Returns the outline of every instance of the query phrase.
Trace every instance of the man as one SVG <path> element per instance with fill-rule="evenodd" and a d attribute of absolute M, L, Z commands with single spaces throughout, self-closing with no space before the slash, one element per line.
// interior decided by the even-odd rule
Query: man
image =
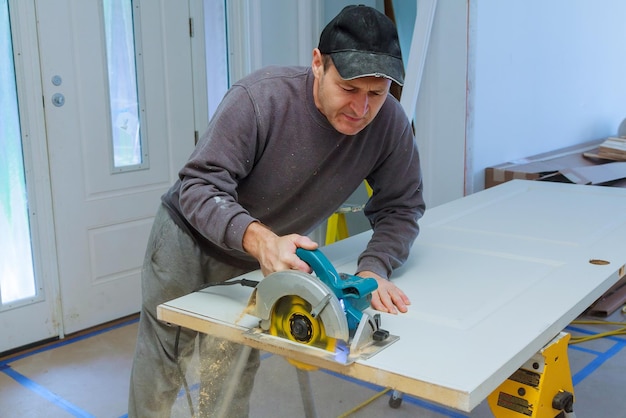
<path fill-rule="evenodd" d="M 397 100 L 387 93 L 392 82 L 403 84 L 403 64 L 394 23 L 373 8 L 348 5 L 322 32 L 318 48 L 314 49 L 311 67 L 265 68 L 235 83 L 225 96 L 209 126 L 172 188 L 163 197 L 148 245 L 143 273 L 143 304 L 131 381 L 129 417 L 168 416 L 181 385 L 183 370 L 195 344 L 196 333 L 186 329 L 177 338 L 176 330 L 156 320 L 156 305 L 191 292 L 209 283 L 221 282 L 259 267 L 264 274 L 287 269 L 310 271 L 309 266 L 295 255 L 296 248 L 315 249 L 318 245 L 306 236 L 326 219 L 367 179 L 374 191 L 364 210 L 373 228 L 373 236 L 359 258 L 357 275 L 376 278 L 379 287 L 372 295 L 371 307 L 386 313 L 407 312 L 408 297 L 387 278 L 405 261 L 418 230 L 417 221 L 424 212 L 419 158 L 411 126 Z M 200 374 L 199 408 L 202 417 L 216 412 L 224 382 L 240 346 L 199 334 Z M 227 416 L 248 416 L 248 401 L 259 362 L 258 352 L 253 351 Z"/>

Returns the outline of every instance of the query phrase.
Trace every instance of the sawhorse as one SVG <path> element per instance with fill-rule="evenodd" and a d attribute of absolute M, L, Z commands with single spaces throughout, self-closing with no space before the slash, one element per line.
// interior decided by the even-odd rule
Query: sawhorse
<path fill-rule="evenodd" d="M 487 399 L 490 409 L 496 418 L 520 418 L 524 417 L 539 418 L 549 417 L 564 418 L 576 418 L 573 411 L 574 393 L 567 351 L 570 334 L 561 332 L 489 395 Z M 394 390 L 389 400 L 389 405 L 393 408 L 399 408 L 402 402 L 402 393 Z"/>

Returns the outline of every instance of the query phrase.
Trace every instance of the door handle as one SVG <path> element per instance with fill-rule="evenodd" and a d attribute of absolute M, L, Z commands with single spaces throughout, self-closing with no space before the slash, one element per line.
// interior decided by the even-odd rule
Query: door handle
<path fill-rule="evenodd" d="M 59 107 L 63 106 L 65 102 L 65 98 L 63 94 L 59 93 L 55 93 L 52 97 L 52 104 L 53 102 L 54 106 Z"/>

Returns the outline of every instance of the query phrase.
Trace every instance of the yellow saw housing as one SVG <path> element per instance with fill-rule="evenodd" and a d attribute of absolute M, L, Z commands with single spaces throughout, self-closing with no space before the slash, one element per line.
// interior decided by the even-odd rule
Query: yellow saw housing
<path fill-rule="evenodd" d="M 310 313 L 312 308 L 310 304 L 299 296 L 284 296 L 275 303 L 274 308 L 271 314 L 269 334 L 303 344 L 334 352 L 336 347 L 336 339 L 327 336 L 324 325 L 319 316 L 314 318 Z M 316 368 L 294 360 L 287 360 L 292 364 L 302 369 L 313 370 Z"/>
<path fill-rule="evenodd" d="M 273 273 L 264 278 L 256 287 L 251 297 L 248 310 L 249 314 L 261 318 L 260 327 L 269 334 L 307 345 L 334 352 L 337 340 L 348 342 L 349 338 L 349 332 L 347 320 L 343 309 L 338 299 L 327 285 L 312 275 L 298 271 L 282 271 Z M 305 367 L 298 362 L 297 367 Z"/>

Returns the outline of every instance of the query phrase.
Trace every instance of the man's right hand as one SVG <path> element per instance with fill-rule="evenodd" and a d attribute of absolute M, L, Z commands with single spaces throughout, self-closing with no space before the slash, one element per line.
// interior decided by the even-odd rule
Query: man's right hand
<path fill-rule="evenodd" d="M 296 254 L 296 248 L 303 248 L 309 250 L 313 250 L 318 248 L 318 244 L 306 236 L 296 234 L 292 234 L 283 236 L 278 236 L 268 228 L 259 222 L 254 222 L 249 225 L 244 234 L 243 239 L 243 247 L 245 251 L 257 259 L 261 266 L 262 273 L 266 276 L 273 272 L 292 269 L 310 273 L 311 269 L 309 265 L 299 258 Z"/>

